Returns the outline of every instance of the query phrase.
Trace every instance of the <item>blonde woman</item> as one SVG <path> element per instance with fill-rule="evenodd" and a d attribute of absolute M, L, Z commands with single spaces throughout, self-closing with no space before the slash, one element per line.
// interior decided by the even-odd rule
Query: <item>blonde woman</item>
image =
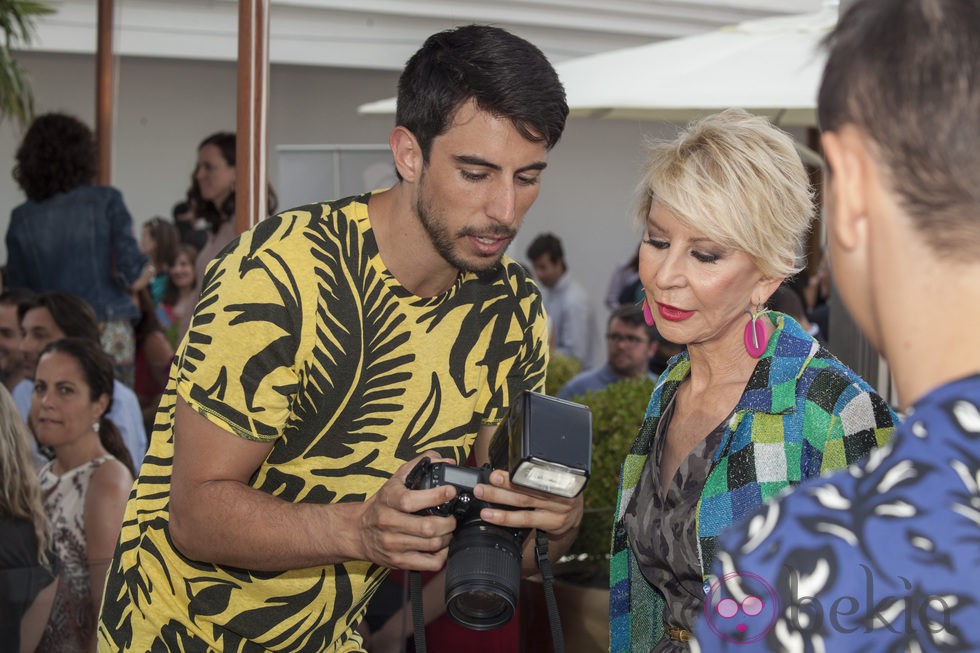
<path fill-rule="evenodd" d="M 0 640 L 7 651 L 34 652 L 49 615 L 57 586 L 53 558 L 49 552 L 51 541 L 51 527 L 45 512 L 37 479 L 28 432 L 8 391 L 0 384 L 0 590 Z"/>
<path fill-rule="evenodd" d="M 39 476 L 45 507 L 54 532 L 53 546 L 61 566 L 55 604 L 38 649 L 42 653 L 79 653 L 95 651 L 95 625 L 106 573 L 121 526 L 126 501 L 133 482 L 132 462 L 116 427 L 106 415 L 111 403 L 114 384 L 112 363 L 96 342 L 89 339 L 67 338 L 45 346 L 38 362 L 30 418 L 38 442 L 54 450 L 54 459 L 42 468 Z"/>
<path fill-rule="evenodd" d="M 821 346 L 792 317 L 764 309 L 775 288 L 794 273 L 813 212 L 808 178 L 790 137 L 763 119 L 734 108 L 693 123 L 673 141 L 654 145 L 640 187 L 638 217 L 644 230 L 638 258 L 646 318 L 667 341 L 686 346 L 686 351 L 674 357 L 658 380 L 637 438 L 623 465 L 611 564 L 611 651 L 687 651 L 693 625 L 704 609 L 706 582 L 719 533 L 783 490 L 805 479 L 852 464 L 889 439 L 898 418 L 872 388 Z"/>

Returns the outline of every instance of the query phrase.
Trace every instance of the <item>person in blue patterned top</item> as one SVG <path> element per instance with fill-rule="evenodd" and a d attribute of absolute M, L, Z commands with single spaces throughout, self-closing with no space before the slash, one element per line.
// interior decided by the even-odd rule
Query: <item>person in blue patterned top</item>
<path fill-rule="evenodd" d="M 702 651 L 980 651 L 980 337 L 980 86 L 980 3 L 957 0 L 856 0 L 827 39 L 829 54 L 819 95 L 818 110 L 827 168 L 826 200 L 832 272 L 843 301 L 866 336 L 888 361 L 906 418 L 891 442 L 849 470 L 802 485 L 722 537 L 704 617 L 695 631 Z"/>
<path fill-rule="evenodd" d="M 724 528 L 754 512 L 763 502 L 805 479 L 854 463 L 890 438 L 896 418 L 886 402 L 788 316 L 763 309 L 782 280 L 798 271 L 798 254 L 813 213 L 808 178 L 790 137 L 763 118 L 729 109 L 690 125 L 675 141 L 654 146 L 642 183 L 638 211 L 644 230 L 638 265 L 645 292 L 644 311 L 666 340 L 688 346 L 686 352 L 674 357 L 659 379 L 638 435 L 623 464 L 613 541 L 610 605 L 611 651 L 684 651 L 706 599 L 705 583 L 718 536 Z"/>

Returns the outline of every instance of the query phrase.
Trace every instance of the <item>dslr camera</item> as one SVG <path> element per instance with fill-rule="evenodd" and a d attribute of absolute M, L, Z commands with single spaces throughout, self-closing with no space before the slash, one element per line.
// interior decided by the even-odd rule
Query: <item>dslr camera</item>
<path fill-rule="evenodd" d="M 446 605 L 448 614 L 459 624 L 475 630 L 489 630 L 505 625 L 513 616 L 519 591 L 522 548 L 529 530 L 503 527 L 484 522 L 479 515 L 483 508 L 520 510 L 511 506 L 495 504 L 475 498 L 473 491 L 478 483 L 489 484 L 493 469 L 509 469 L 512 484 L 554 496 L 575 497 L 582 491 L 589 477 L 591 457 L 591 413 L 586 406 L 526 390 L 520 395 L 495 433 L 490 448 L 491 464 L 477 468 L 438 463 L 424 457 L 408 475 L 406 484 L 409 489 L 428 489 L 446 485 L 455 486 L 456 496 L 443 504 L 423 510 L 420 514 L 456 517 L 457 523 L 448 551 L 446 583 Z"/>

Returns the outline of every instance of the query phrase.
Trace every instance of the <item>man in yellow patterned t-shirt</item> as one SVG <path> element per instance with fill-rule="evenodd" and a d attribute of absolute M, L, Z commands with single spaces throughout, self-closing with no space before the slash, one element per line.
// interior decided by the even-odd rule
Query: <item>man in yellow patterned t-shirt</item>
<path fill-rule="evenodd" d="M 540 292 L 521 267 L 503 254 L 537 194 L 548 152 L 560 138 L 568 111 L 556 73 L 536 47 L 498 28 L 467 26 L 431 36 L 408 63 L 399 83 L 398 110 L 390 141 L 399 181 L 392 189 L 290 210 L 268 219 L 246 233 L 209 267 L 189 332 L 180 347 L 109 573 L 99 625 L 100 650 L 358 651 L 362 645 L 354 630 L 367 602 L 389 568 L 437 570 L 443 566 L 455 521 L 414 513 L 450 499 L 453 489 L 407 490 L 404 478 L 423 453 L 462 462 L 473 449 L 479 462 L 486 462 L 488 440 L 514 397 L 525 389 L 543 389 L 548 347 Z M 503 526 L 537 528 L 549 535 L 551 555 L 560 555 L 574 537 L 581 514 L 581 501 L 533 498 L 511 489 L 504 471 L 495 471 L 491 483 L 474 491 L 485 500 L 529 510 L 484 510 L 480 518 Z M 525 554 L 525 570 L 533 571 L 534 557 Z"/>

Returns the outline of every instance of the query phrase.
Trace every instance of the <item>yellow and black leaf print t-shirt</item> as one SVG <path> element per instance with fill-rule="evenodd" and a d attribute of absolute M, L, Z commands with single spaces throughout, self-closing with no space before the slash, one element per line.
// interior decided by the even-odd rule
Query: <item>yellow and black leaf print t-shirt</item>
<path fill-rule="evenodd" d="M 364 561 L 271 573 L 218 566 L 185 558 L 172 544 L 168 523 L 168 503 L 173 453 L 172 423 L 177 395 L 212 422 L 238 436 L 272 443 L 272 450 L 250 483 L 254 488 L 292 502 L 332 503 L 362 501 L 376 492 L 397 468 L 423 451 L 433 449 L 463 462 L 481 425 L 498 423 L 511 400 L 524 389 L 542 389 L 547 361 L 546 325 L 539 292 L 520 265 L 505 256 L 494 272 L 461 274 L 454 286 L 442 295 L 423 299 L 408 293 L 384 267 L 372 234 L 366 196 L 293 209 L 263 221 L 230 245 L 209 268 L 189 332 L 180 346 L 169 383 L 156 418 L 150 448 L 128 504 L 118 546 L 109 571 L 99 627 L 100 649 L 132 651 L 360 651 L 353 627 L 386 570 Z"/>

